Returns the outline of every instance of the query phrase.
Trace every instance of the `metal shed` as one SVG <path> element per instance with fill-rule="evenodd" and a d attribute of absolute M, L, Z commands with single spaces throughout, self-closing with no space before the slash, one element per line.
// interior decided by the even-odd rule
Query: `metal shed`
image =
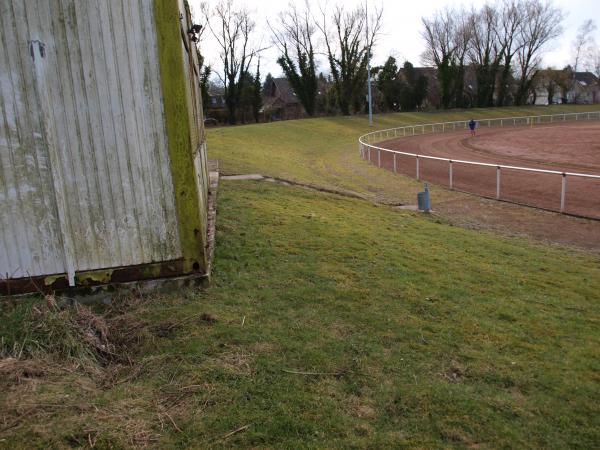
<path fill-rule="evenodd" d="M 188 5 L 184 0 L 1 0 L 0 10 L 0 294 L 12 294 L 38 290 L 55 290 L 116 282 L 196 274 L 207 273 L 207 212 L 208 178 L 205 141 L 198 76 L 198 54 L 189 32 L 192 25 Z"/>

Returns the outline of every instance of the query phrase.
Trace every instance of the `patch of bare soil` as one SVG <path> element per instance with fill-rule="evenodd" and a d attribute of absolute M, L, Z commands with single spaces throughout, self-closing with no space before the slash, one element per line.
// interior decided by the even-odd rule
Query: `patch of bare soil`
<path fill-rule="evenodd" d="M 547 243 L 587 250 L 596 253 L 600 253 L 600 221 L 567 216 L 552 212 L 492 200 L 469 195 L 457 194 L 456 198 L 438 203 L 434 201 L 433 205 L 435 209 L 434 215 L 455 225 L 467 228 L 487 230 L 510 236 L 523 237 L 540 241 Z"/>
<path fill-rule="evenodd" d="M 473 195 L 446 192 L 441 202 L 432 196 L 432 206 L 439 218 L 454 224 L 470 228 L 485 229 L 513 236 L 521 236 L 543 241 L 600 252 L 600 221 L 559 214 L 561 191 L 561 175 L 539 174 L 503 169 L 501 175 L 501 198 L 505 203 L 493 200 L 496 194 L 496 167 L 478 167 L 455 163 L 453 167 L 453 188 Z M 462 131 L 402 138 L 378 144 L 382 147 L 426 155 L 496 164 L 503 164 L 553 170 L 598 173 L 599 163 L 597 136 L 600 126 L 596 121 L 534 127 L 513 127 L 481 129 L 476 137 L 471 137 Z M 600 219 L 600 180 L 567 177 L 566 198 L 566 212 Z M 420 165 L 420 178 L 446 188 L 449 184 L 449 163 L 442 161 L 421 160 Z M 415 177 L 415 162 L 413 157 L 397 156 L 397 173 Z M 383 152 L 380 167 L 394 171 L 393 157 Z M 533 208 L 521 205 L 532 205 L 543 209 Z"/>

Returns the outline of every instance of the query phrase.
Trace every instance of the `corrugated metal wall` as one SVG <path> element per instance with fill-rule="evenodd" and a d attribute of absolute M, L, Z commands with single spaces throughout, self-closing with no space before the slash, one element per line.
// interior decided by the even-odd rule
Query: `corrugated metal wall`
<path fill-rule="evenodd" d="M 173 191 L 164 125 L 152 0 L 1 0 L 0 6 L 0 275 L 15 278 L 130 265 L 175 259 L 181 256 Z"/>

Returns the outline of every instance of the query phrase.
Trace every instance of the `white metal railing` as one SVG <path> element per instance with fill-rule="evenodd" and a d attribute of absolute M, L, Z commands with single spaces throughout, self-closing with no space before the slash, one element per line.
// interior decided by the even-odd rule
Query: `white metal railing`
<path fill-rule="evenodd" d="M 560 213 L 565 212 L 565 206 L 567 183 L 567 177 L 578 177 L 600 180 L 600 175 L 522 167 L 502 164 L 487 163 L 438 157 L 394 150 L 372 145 L 372 143 L 382 140 L 426 134 L 448 132 L 460 129 L 467 129 L 469 120 L 411 125 L 375 131 L 364 135 L 359 138 L 359 152 L 362 158 L 372 162 L 372 150 L 377 150 L 377 165 L 381 168 L 381 152 L 393 153 L 393 165 L 394 173 L 397 173 L 397 166 L 396 155 L 415 157 L 415 169 L 416 179 L 420 181 L 420 159 L 425 159 L 449 162 L 449 186 L 452 190 L 454 183 L 453 170 L 453 164 L 461 164 L 496 168 L 496 199 L 501 199 L 501 173 L 503 169 L 529 172 L 561 175 Z M 549 115 L 512 117 L 489 119 L 477 119 L 477 126 L 498 127 L 523 125 L 530 126 L 561 122 L 584 120 L 600 120 L 600 111 L 572 113 Z"/>

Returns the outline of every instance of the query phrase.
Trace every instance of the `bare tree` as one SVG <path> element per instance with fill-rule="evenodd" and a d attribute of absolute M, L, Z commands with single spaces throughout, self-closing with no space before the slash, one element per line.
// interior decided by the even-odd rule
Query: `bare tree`
<path fill-rule="evenodd" d="M 382 9 L 376 10 L 373 15 L 367 15 L 365 8 L 359 7 L 351 11 L 347 11 L 341 6 L 336 6 L 330 18 L 324 9 L 321 10 L 322 22 L 317 22 L 317 26 L 323 35 L 326 48 L 326 55 L 329 63 L 338 105 L 342 113 L 346 115 L 361 108 L 362 99 L 367 79 L 367 67 L 372 50 L 381 28 Z M 328 24 L 332 24 L 333 31 L 329 28 Z"/>
<path fill-rule="evenodd" d="M 422 57 L 422 62 L 438 66 L 446 59 L 451 59 L 454 53 L 453 40 L 453 33 L 454 25 L 453 12 L 449 9 L 436 12 L 431 19 L 426 18 L 422 18 L 424 29 L 421 34 L 426 43 L 426 47 Z"/>
<path fill-rule="evenodd" d="M 464 95 L 465 64 L 468 51 L 472 37 L 473 27 L 473 17 L 463 8 L 455 11 L 456 23 L 453 40 L 455 51 L 455 69 L 456 77 L 454 93 L 455 97 L 455 102 L 457 107 L 466 107 Z"/>
<path fill-rule="evenodd" d="M 538 0 L 525 0 L 522 5 L 524 17 L 518 29 L 520 41 L 517 52 L 518 70 L 518 84 L 515 99 L 516 105 L 522 105 L 527 101 L 535 73 L 538 69 L 541 61 L 541 54 L 547 44 L 562 34 L 562 21 L 564 16 L 562 10 L 554 6 L 551 1 L 545 2 Z"/>
<path fill-rule="evenodd" d="M 584 65 L 585 63 L 585 69 L 593 73 L 596 77 L 600 78 L 600 46 L 598 46 L 595 40 L 592 36 L 588 47 L 585 52 Z"/>
<path fill-rule="evenodd" d="M 512 62 L 522 43 L 518 34 L 525 16 L 520 12 L 524 9 L 522 0 L 504 0 L 501 9 L 501 15 L 499 29 L 499 40 L 503 49 L 502 67 L 501 72 L 498 92 L 497 105 L 504 106 L 509 102 L 509 95 L 511 87 Z"/>
<path fill-rule="evenodd" d="M 424 29 L 421 33 L 426 45 L 426 49 L 422 56 L 422 61 L 437 66 L 441 92 L 441 101 L 444 108 L 455 106 L 463 106 L 463 97 L 465 62 L 472 32 L 472 18 L 464 9 L 454 10 L 447 8 L 441 11 L 436 12 L 432 18 L 422 18 Z"/>
<path fill-rule="evenodd" d="M 477 82 L 477 107 L 494 106 L 494 96 L 496 85 L 496 80 L 500 65 L 504 56 L 504 44 L 501 38 L 501 13 L 492 4 L 485 4 L 479 12 L 472 11 L 473 23 L 473 30 L 471 38 L 471 43 L 469 51 L 469 58 L 471 62 L 475 67 Z"/>
<path fill-rule="evenodd" d="M 309 12 L 308 3 L 305 3 L 303 10 L 299 10 L 295 4 L 289 2 L 288 9 L 279 14 L 279 23 L 276 28 L 269 23 L 273 35 L 274 42 L 281 54 L 277 61 L 281 67 L 308 115 L 313 116 L 315 112 L 316 100 L 318 89 L 313 41 L 316 28 Z"/>
<path fill-rule="evenodd" d="M 463 106 L 466 62 L 474 66 L 477 80 L 477 102 L 479 106 L 503 105 L 508 103 L 512 89 L 512 74 L 516 73 L 518 82 L 515 97 L 516 103 L 521 104 L 527 101 L 535 74 L 538 69 L 542 53 L 549 42 L 561 34 L 563 14 L 559 8 L 554 7 L 551 0 L 503 0 L 499 7 L 492 3 L 487 3 L 477 10 L 451 9 L 447 8 L 434 14 L 432 18 L 422 18 L 424 29 L 422 33 L 427 48 L 422 56 L 423 61 L 437 66 L 441 93 L 442 107 Z M 499 81 L 498 95 L 495 101 L 496 85 Z"/>
<path fill-rule="evenodd" d="M 572 44 L 572 50 L 574 57 L 572 68 L 572 77 L 569 85 L 570 89 L 573 94 L 572 101 L 576 104 L 579 100 L 579 93 L 577 89 L 575 89 L 577 72 L 584 66 L 587 68 L 593 67 L 593 50 L 595 45 L 593 34 L 597 28 L 595 22 L 590 19 L 586 19 L 579 28 L 576 36 Z"/>
<path fill-rule="evenodd" d="M 455 58 L 455 50 L 453 37 L 455 27 L 454 14 L 450 9 L 446 9 L 440 12 L 436 12 L 432 18 L 422 18 L 424 29 L 421 34 L 425 42 L 425 50 L 422 56 L 422 61 L 427 64 L 435 65 L 438 71 L 438 77 L 440 85 L 441 95 L 441 103 L 443 108 L 451 108 L 454 77 L 452 64 Z"/>
<path fill-rule="evenodd" d="M 249 11 L 245 8 L 235 9 L 233 0 L 222 0 L 211 9 L 205 4 L 203 10 L 209 29 L 216 40 L 220 49 L 220 57 L 223 67 L 221 73 L 216 72 L 224 87 L 224 94 L 230 123 L 235 124 L 237 119 L 236 115 L 240 102 L 241 94 L 248 80 L 249 68 L 253 58 L 261 51 L 252 45 L 251 36 L 255 27 L 255 22 L 251 19 Z"/>
<path fill-rule="evenodd" d="M 586 57 L 586 52 L 589 52 L 590 47 L 593 46 L 593 34 L 597 28 L 596 25 L 592 19 L 586 19 L 578 30 L 578 32 L 572 44 L 572 48 L 574 59 L 572 67 L 574 72 L 576 72 L 580 69 L 580 65 Z"/>

